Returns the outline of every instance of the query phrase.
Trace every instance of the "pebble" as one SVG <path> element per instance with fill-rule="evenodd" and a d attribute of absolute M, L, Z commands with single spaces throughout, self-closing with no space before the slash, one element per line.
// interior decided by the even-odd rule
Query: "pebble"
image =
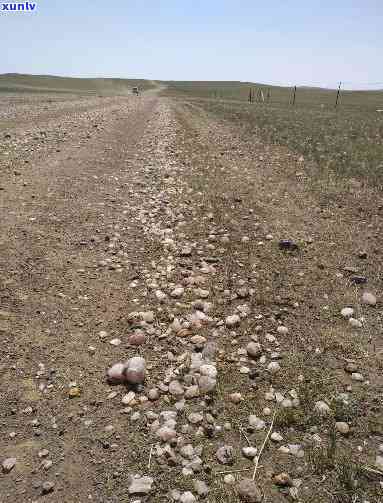
<path fill-rule="evenodd" d="M 273 432 L 270 436 L 271 440 L 273 440 L 275 442 L 280 442 L 284 439 L 283 438 L 278 432 Z"/>
<path fill-rule="evenodd" d="M 54 491 L 55 484 L 52 482 L 47 481 L 42 484 L 42 493 L 44 494 L 48 494 Z"/>
<path fill-rule="evenodd" d="M 195 496 L 189 491 L 186 492 L 185 492 L 180 496 L 180 500 L 178 500 L 182 503 L 195 503 L 197 500 Z"/>
<path fill-rule="evenodd" d="M 209 492 L 209 488 L 205 482 L 203 481 L 197 480 L 193 482 L 194 489 L 197 494 L 202 497 L 206 497 Z"/>
<path fill-rule="evenodd" d="M 141 330 L 136 330 L 133 334 L 128 337 L 128 344 L 134 346 L 140 346 L 146 343 L 146 338 L 145 333 Z"/>
<path fill-rule="evenodd" d="M 109 343 L 112 345 L 117 347 L 117 346 L 121 345 L 121 341 L 122 342 L 119 338 L 114 338 L 116 339 L 112 339 Z"/>
<path fill-rule="evenodd" d="M 354 328 L 362 328 L 363 325 L 362 325 L 361 321 L 358 320 L 354 318 L 349 318 L 349 324 Z"/>
<path fill-rule="evenodd" d="M 251 342 L 247 345 L 246 350 L 248 355 L 253 358 L 257 358 L 262 352 L 262 348 L 260 344 L 259 343 Z"/>
<path fill-rule="evenodd" d="M 227 445 L 220 447 L 216 452 L 216 456 L 219 462 L 224 465 L 228 464 L 232 464 L 234 460 L 234 451 L 233 447 L 229 445 Z"/>
<path fill-rule="evenodd" d="M 113 384 L 117 384 L 122 383 L 125 381 L 125 377 L 124 373 L 125 367 L 123 363 L 117 363 L 112 366 L 107 372 L 107 377 L 109 382 Z"/>
<path fill-rule="evenodd" d="M 257 455 L 258 449 L 254 447 L 248 446 L 249 447 L 244 447 L 242 448 L 242 452 L 245 457 L 249 459 L 252 459 L 256 457 Z"/>
<path fill-rule="evenodd" d="M 346 307 L 341 310 L 341 314 L 344 318 L 348 318 L 351 317 L 354 313 L 354 309 L 349 307 Z"/>
<path fill-rule="evenodd" d="M 231 474 L 226 474 L 224 477 L 224 483 L 228 485 L 234 485 L 236 481 L 235 477 Z"/>
<path fill-rule="evenodd" d="M 179 381 L 175 380 L 174 380 L 170 382 L 169 387 L 169 393 L 173 396 L 181 396 L 184 394 L 184 390 L 182 386 Z"/>
<path fill-rule="evenodd" d="M 277 332 L 282 335 L 287 335 L 289 331 L 289 329 L 285 326 L 282 325 L 277 328 Z"/>
<path fill-rule="evenodd" d="M 271 361 L 267 367 L 267 368 L 270 373 L 275 373 L 279 371 L 280 370 L 280 366 L 278 362 L 273 361 L 272 363 Z"/>
<path fill-rule="evenodd" d="M 383 471 L 383 456 L 378 455 L 377 457 L 376 455 L 375 465 L 379 470 Z"/>
<path fill-rule="evenodd" d="M 367 305 L 374 306 L 376 305 L 377 301 L 376 296 L 369 292 L 364 292 L 362 298 L 362 302 Z"/>
<path fill-rule="evenodd" d="M 284 487 L 289 487 L 293 486 L 293 482 L 291 478 L 287 473 L 284 472 L 274 476 L 274 483 L 279 486 Z"/>
<path fill-rule="evenodd" d="M 322 416 L 325 416 L 330 414 L 331 410 L 327 403 L 323 401 L 317 401 L 314 406 L 314 410 Z"/>
<path fill-rule="evenodd" d="M 198 413 L 191 413 L 188 417 L 188 421 L 193 424 L 198 424 L 202 423 L 203 419 L 203 415 L 202 415 Z"/>
<path fill-rule="evenodd" d="M 138 494 L 138 495 L 142 494 L 144 495 L 148 494 L 151 490 L 153 482 L 154 482 L 152 478 L 150 477 L 142 477 L 140 478 L 134 478 L 131 483 L 128 489 L 129 493 L 129 494 L 133 495 Z"/>
<path fill-rule="evenodd" d="M 205 394 L 210 392 L 214 390 L 216 386 L 216 380 L 208 376 L 201 376 L 198 380 L 198 385 L 200 393 Z"/>
<path fill-rule="evenodd" d="M 346 435 L 349 433 L 350 429 L 349 425 L 345 422 L 336 422 L 336 428 L 338 432 L 344 435 Z"/>
<path fill-rule="evenodd" d="M 364 380 L 364 376 L 360 373 L 355 372 L 351 374 L 352 381 L 353 380 L 359 382 L 365 381 Z"/>
<path fill-rule="evenodd" d="M 145 379 L 146 369 L 146 363 L 144 358 L 140 357 L 133 357 L 126 362 L 125 366 L 124 375 L 127 382 L 131 384 L 139 384 L 143 383 Z"/>
<path fill-rule="evenodd" d="M 228 397 L 231 402 L 236 404 L 240 403 L 243 399 L 241 393 L 233 393 L 228 396 L 230 397 Z"/>
<path fill-rule="evenodd" d="M 149 400 L 154 401 L 159 399 L 160 395 L 159 390 L 157 388 L 153 388 L 149 390 L 148 395 Z"/>
<path fill-rule="evenodd" d="M 256 416 L 257 415 L 250 415 L 249 418 L 249 424 L 251 428 L 258 431 L 264 429 L 265 427 L 265 421 L 264 421 Z"/>
<path fill-rule="evenodd" d="M 135 392 L 132 391 L 122 397 L 121 402 L 124 405 L 131 405 L 134 400 L 135 402 L 135 396 L 136 396 Z"/>
<path fill-rule="evenodd" d="M 258 487 L 255 481 L 251 479 L 242 479 L 239 484 L 237 489 L 240 499 L 246 503 L 261 503 L 263 500 L 263 495 L 261 491 Z"/>
<path fill-rule="evenodd" d="M 170 294 L 172 298 L 179 298 L 183 296 L 184 292 L 185 291 L 183 287 L 177 287 Z"/>
<path fill-rule="evenodd" d="M 4 460 L 2 464 L 2 469 L 4 473 L 9 473 L 15 466 L 17 462 L 17 459 L 15 458 L 8 458 Z"/>
<path fill-rule="evenodd" d="M 240 324 L 241 318 L 237 315 L 231 315 L 233 316 L 228 316 L 225 321 L 226 326 L 230 328 L 233 327 L 234 327 Z"/>

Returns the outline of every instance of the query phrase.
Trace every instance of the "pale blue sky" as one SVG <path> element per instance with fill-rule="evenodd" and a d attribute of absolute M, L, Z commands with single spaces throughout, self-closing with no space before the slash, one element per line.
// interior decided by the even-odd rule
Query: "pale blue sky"
<path fill-rule="evenodd" d="M 36 0 L 37 10 L 34 14 L 0 12 L 0 40 L 1 44 L 0 73 L 10 72 L 75 76 L 106 76 L 148 78 L 167 80 L 236 80 L 287 84 L 334 85 L 340 80 L 354 83 L 383 82 L 383 0 L 204 0 L 114 0 Z"/>

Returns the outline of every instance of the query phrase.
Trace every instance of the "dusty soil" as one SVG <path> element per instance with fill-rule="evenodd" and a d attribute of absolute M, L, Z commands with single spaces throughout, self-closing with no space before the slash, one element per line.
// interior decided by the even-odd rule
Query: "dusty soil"
<path fill-rule="evenodd" d="M 238 480 L 253 476 L 254 463 L 243 456 L 240 450 L 250 444 L 260 449 L 270 427 L 283 438 L 279 441 L 267 440 L 255 478 L 266 502 L 379 502 L 383 500 L 381 467 L 377 461 L 383 440 L 383 355 L 381 298 L 382 265 L 382 197 L 374 188 L 350 182 L 318 188 L 305 161 L 287 150 L 267 145 L 190 102 L 151 96 L 117 98 L 39 97 L 3 98 L 0 107 L 0 186 L 1 216 L 0 241 L 1 292 L 0 303 L 0 459 L 17 458 L 13 470 L 0 474 L 0 502 L 169 502 L 171 490 L 190 491 L 200 500 L 193 481 L 205 481 L 209 488 L 208 502 L 236 502 Z M 187 388 L 182 374 L 189 354 L 202 351 L 212 342 L 216 347 L 217 388 L 210 395 L 185 400 L 168 392 L 167 386 L 174 378 Z M 107 384 L 106 371 L 112 364 L 136 355 L 144 355 L 148 368 L 146 381 L 129 405 L 120 403 L 128 389 Z M 178 410 L 176 436 L 165 452 L 152 424 L 161 412 Z M 128 343 L 135 329 L 129 313 L 153 311 L 154 323 L 141 323 L 146 342 L 138 347 Z M 181 471 L 187 465 L 179 450 L 191 443 L 202 461 L 190 475 Z M 135 474 L 152 477 L 152 488 L 148 495 L 128 495 Z M 215 455 L 218 447 L 232 445 L 235 451 L 230 466 L 222 466 Z M 245 350 L 251 339 L 260 343 L 261 353 L 252 360 Z M 361 326 L 355 328 L 339 312 L 350 306 Z M 250 413 L 266 422 L 259 431 L 249 428 Z M 329 404 L 329 413 L 321 417 L 314 409 L 318 400 Z M 377 296 L 375 307 L 361 302 L 365 290 Z M 233 328 L 226 327 L 226 317 L 239 313 L 241 322 Z M 278 243 L 285 238 L 297 243 L 297 249 L 281 250 Z M 194 311 L 207 313 L 202 323 L 189 322 Z M 336 422 L 346 422 L 351 430 L 346 436 L 337 431 Z M 277 486 L 275 475 L 288 473 L 289 484 Z M 185 289 L 178 299 L 170 295 L 178 284 Z M 181 333 L 174 329 L 174 318 L 188 328 Z M 203 415 L 196 425 L 188 419 L 192 412 Z M 152 388 L 159 389 L 159 399 L 147 399 Z M 223 479 L 227 471 L 236 478 L 232 485 Z M 165 302 L 158 301 L 158 289 L 169 295 Z M 270 362 L 278 362 L 280 369 L 270 370 Z M 288 446 L 300 445 L 296 455 Z M 43 494 L 46 481 L 54 484 Z M 351 363 L 354 373 L 344 370 Z M 120 338 L 118 347 L 109 343 Z"/>

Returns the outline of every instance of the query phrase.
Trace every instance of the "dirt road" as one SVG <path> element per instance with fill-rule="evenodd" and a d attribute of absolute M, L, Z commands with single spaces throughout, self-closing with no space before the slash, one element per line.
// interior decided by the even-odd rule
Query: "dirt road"
<path fill-rule="evenodd" d="M 382 442 L 382 322 L 379 302 L 381 245 L 379 213 L 340 204 L 336 212 L 325 208 L 307 180 L 304 162 L 294 153 L 241 136 L 231 125 L 207 114 L 193 102 L 178 102 L 152 94 L 135 98 L 11 98 L 1 101 L 0 186 L 1 216 L 0 243 L 1 290 L 0 305 L 0 457 L 15 465 L 0 475 L 0 502 L 145 502 L 192 501 L 228 502 L 261 500 L 256 487 L 267 501 L 331 502 L 338 494 L 379 502 L 382 477 L 362 467 L 379 469 L 379 447 Z M 111 365 L 137 355 L 145 356 L 148 371 L 144 385 L 132 389 L 108 384 L 105 373 Z M 271 424 L 273 434 L 263 452 L 254 487 L 240 486 L 241 478 L 252 478 L 256 454 L 243 447 L 261 447 Z M 372 195 L 367 188 L 349 193 L 351 200 L 367 201 Z M 337 449 L 333 459 L 327 448 L 336 438 Z M 359 284 L 351 275 L 368 277 L 368 284 Z M 212 389 L 203 389 L 201 375 L 211 381 Z M 372 292 L 371 303 L 361 301 L 364 291 Z M 354 308 L 353 314 L 340 315 L 344 307 Z"/>

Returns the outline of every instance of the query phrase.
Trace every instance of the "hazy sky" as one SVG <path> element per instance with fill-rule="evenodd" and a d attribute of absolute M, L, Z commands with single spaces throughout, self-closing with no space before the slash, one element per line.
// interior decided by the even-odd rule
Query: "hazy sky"
<path fill-rule="evenodd" d="M 110 76 L 147 78 L 167 80 L 236 80 L 287 84 L 334 85 L 340 80 L 354 83 L 349 87 L 359 87 L 359 83 L 383 83 L 383 0 L 184 0 L 62 0 L 36 0 L 37 10 L 33 14 L 0 12 L 0 40 L 1 44 L 0 73 L 10 72 L 75 76 Z"/>

